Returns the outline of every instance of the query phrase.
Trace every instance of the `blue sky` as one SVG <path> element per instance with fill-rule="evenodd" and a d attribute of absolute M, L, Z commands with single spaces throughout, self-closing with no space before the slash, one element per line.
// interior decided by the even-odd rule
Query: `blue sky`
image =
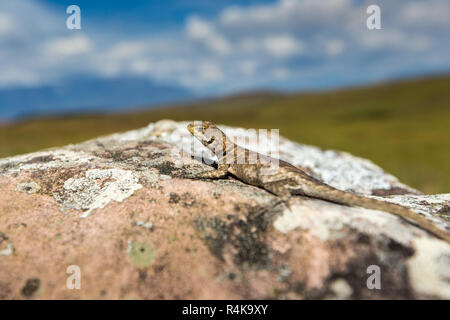
<path fill-rule="evenodd" d="M 194 13 L 206 17 L 212 17 L 222 10 L 233 5 L 244 6 L 250 6 L 273 3 L 273 0 L 171 0 L 136 0 L 132 1 L 88 0 L 75 1 L 71 0 L 45 0 L 42 2 L 63 9 L 72 4 L 76 4 L 84 9 L 85 13 L 93 22 L 111 24 L 111 20 L 114 23 L 122 23 L 125 25 L 145 29 L 141 31 L 152 29 L 157 30 L 164 28 L 182 27 L 189 16 Z"/>
<path fill-rule="evenodd" d="M 287 90 L 320 89 L 376 82 L 394 78 L 450 71 L 450 0 L 415 1 L 371 0 L 276 0 L 258 1 L 224 0 L 92 1 L 22 0 L 2 1 L 0 7 L 0 89 L 50 85 L 79 74 L 110 78 L 128 76 L 146 77 L 154 81 L 183 87 L 200 94 L 224 94 L 232 92 L 267 88 Z M 368 30 L 366 26 L 366 7 L 374 3 L 381 7 L 382 30 Z M 65 22 L 68 16 L 64 9 L 71 4 L 76 4 L 81 8 L 82 30 L 67 30 Z"/>

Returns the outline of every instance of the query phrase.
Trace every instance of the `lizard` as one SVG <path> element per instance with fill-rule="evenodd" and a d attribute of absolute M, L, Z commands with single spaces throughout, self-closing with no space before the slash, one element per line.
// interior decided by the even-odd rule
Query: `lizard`
<path fill-rule="evenodd" d="M 242 147 L 234 143 L 226 136 L 224 132 L 211 122 L 207 121 L 196 121 L 188 124 L 187 128 L 189 132 L 216 156 L 218 161 L 217 169 L 201 172 L 195 175 L 196 178 L 219 179 L 231 175 L 245 183 L 261 188 L 279 197 L 285 202 L 292 196 L 300 195 L 332 202 L 343 205 L 361 207 L 367 209 L 378 210 L 391 213 L 413 224 L 450 243 L 450 234 L 436 226 L 425 218 L 403 206 L 396 204 L 337 189 L 311 176 L 301 169 L 289 163 Z M 240 159 L 244 161 L 235 161 Z"/>

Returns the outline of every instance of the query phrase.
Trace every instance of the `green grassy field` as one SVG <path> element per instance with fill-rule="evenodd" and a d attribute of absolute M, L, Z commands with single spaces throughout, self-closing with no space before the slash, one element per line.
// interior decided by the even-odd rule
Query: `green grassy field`
<path fill-rule="evenodd" d="M 222 124 L 252 128 L 280 128 L 280 134 L 293 140 L 330 149 L 344 150 L 356 155 L 370 159 L 408 184 L 426 193 L 441 193 L 450 192 L 450 76 L 428 78 L 327 92 L 284 95 L 267 93 L 245 95 L 136 112 L 126 114 L 81 116 L 37 119 L 0 127 L 0 157 L 29 152 L 44 148 L 74 143 L 109 133 L 123 131 L 144 126 L 150 122 L 165 118 L 177 120 L 210 120 Z"/>

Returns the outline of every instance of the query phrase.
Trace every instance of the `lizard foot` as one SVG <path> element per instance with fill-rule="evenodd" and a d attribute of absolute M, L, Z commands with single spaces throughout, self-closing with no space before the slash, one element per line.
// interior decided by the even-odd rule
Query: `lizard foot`
<path fill-rule="evenodd" d="M 290 202 L 290 197 L 280 197 L 272 206 L 272 208 L 275 208 L 280 205 L 285 207 L 289 210 L 291 209 Z"/>

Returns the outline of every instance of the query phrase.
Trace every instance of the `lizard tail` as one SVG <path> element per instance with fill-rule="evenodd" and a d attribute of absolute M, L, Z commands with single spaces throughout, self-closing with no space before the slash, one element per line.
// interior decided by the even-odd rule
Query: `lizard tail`
<path fill-rule="evenodd" d="M 368 209 L 373 209 L 392 213 L 404 219 L 442 239 L 450 243 L 450 234 L 444 230 L 440 229 L 434 224 L 419 214 L 407 208 L 400 205 L 358 195 L 332 188 L 334 189 L 327 191 L 326 199 L 320 196 L 320 194 L 316 195 L 312 194 L 311 196 L 345 205 L 362 207 Z"/>

